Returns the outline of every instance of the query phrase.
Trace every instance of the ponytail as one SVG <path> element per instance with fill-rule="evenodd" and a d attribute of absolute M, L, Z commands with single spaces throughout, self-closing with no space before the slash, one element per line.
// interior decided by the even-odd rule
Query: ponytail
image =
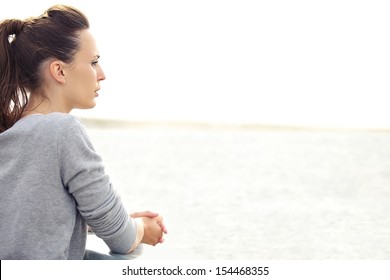
<path fill-rule="evenodd" d="M 89 28 L 89 23 L 86 17 L 79 11 L 72 7 L 61 5 L 55 5 L 47 10 L 44 14 L 35 18 L 30 18 L 25 21 L 14 19 L 5 20 L 0 23 L 0 133 L 13 126 L 21 117 L 27 105 L 30 95 L 38 93 L 41 86 L 41 66 L 44 61 L 53 58 L 69 63 L 73 60 L 76 53 L 80 48 L 80 44 L 79 31 Z"/>
<path fill-rule="evenodd" d="M 13 50 L 13 44 L 16 39 L 24 27 L 24 22 L 20 20 L 6 20 L 0 23 L 0 133 L 3 132 L 10 127 L 20 118 L 27 103 L 28 97 L 25 88 L 21 86 L 21 75 Z"/>

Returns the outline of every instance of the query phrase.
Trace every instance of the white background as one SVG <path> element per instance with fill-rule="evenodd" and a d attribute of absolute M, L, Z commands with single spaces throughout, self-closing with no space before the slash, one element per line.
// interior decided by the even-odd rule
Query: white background
<path fill-rule="evenodd" d="M 298 1 L 203 0 L 189 1 L 177 0 L 125 1 L 112 0 L 108 1 L 62 1 L 80 9 L 88 16 L 101 53 L 101 64 L 108 79 L 101 83 L 102 88 L 95 109 L 84 112 L 75 111 L 77 115 L 104 118 L 119 118 L 138 121 L 198 121 L 230 123 L 288 124 L 347 127 L 369 127 L 390 128 L 390 112 L 388 104 L 390 68 L 390 12 L 387 2 L 375 0 L 365 1 L 330 0 L 326 1 Z M 0 9 L 0 18 L 19 17 L 23 18 L 40 14 L 56 1 L 23 1 L 8 2 Z"/>

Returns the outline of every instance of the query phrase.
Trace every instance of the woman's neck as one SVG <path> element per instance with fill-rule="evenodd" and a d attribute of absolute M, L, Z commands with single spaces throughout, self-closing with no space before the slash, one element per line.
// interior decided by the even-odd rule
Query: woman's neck
<path fill-rule="evenodd" d="M 26 106 L 22 115 L 22 117 L 24 117 L 35 114 L 48 114 L 55 111 L 52 107 L 49 99 L 43 96 L 39 96 L 31 97 L 30 95 L 30 98 Z"/>

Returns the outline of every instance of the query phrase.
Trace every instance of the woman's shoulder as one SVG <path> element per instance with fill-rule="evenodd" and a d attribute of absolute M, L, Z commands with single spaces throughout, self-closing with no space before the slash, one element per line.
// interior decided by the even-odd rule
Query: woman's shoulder
<path fill-rule="evenodd" d="M 28 141 L 37 147 L 47 147 L 55 145 L 53 144 L 64 146 L 70 145 L 73 143 L 81 143 L 83 144 L 89 142 L 86 130 L 81 120 L 75 116 L 63 113 L 52 113 L 48 114 L 36 114 L 27 116 L 21 119 L 13 126 L 6 131 L 0 134 L 0 144 L 5 147 L 6 145 L 17 146 L 18 142 L 22 146 L 26 146 Z"/>
<path fill-rule="evenodd" d="M 55 112 L 56 113 L 51 113 L 47 115 L 45 115 L 48 126 L 51 126 L 59 131 L 59 133 L 65 135 L 69 134 L 71 136 L 80 135 L 80 134 L 85 136 L 86 133 L 84 124 L 83 123 L 79 118 L 73 115 L 65 113 L 61 113 Z"/>
<path fill-rule="evenodd" d="M 49 122 L 58 123 L 77 123 L 82 124 L 81 120 L 77 117 L 73 115 L 66 113 L 55 112 L 45 115 L 43 115 L 45 119 Z"/>
<path fill-rule="evenodd" d="M 55 131 L 56 130 L 61 130 L 66 129 L 70 127 L 78 127 L 79 129 L 84 127 L 84 126 L 81 120 L 77 117 L 67 113 L 53 112 L 53 113 L 42 115 L 36 115 L 36 117 L 34 120 L 31 115 L 31 122 L 49 130 Z"/>
<path fill-rule="evenodd" d="M 18 131 L 23 133 L 44 134 L 48 137 L 55 137 L 61 134 L 73 134 L 75 131 L 80 132 L 84 132 L 85 128 L 81 120 L 75 116 L 65 113 L 54 112 L 49 114 L 41 114 L 31 115 L 21 119 L 15 124 L 14 131 Z"/>

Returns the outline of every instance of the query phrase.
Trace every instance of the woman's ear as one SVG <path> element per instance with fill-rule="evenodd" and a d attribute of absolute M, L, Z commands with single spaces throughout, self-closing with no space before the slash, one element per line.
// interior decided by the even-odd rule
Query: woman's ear
<path fill-rule="evenodd" d="M 56 81 L 61 84 L 65 84 L 66 80 L 65 75 L 65 70 L 64 63 L 58 60 L 53 60 L 49 65 L 49 71 L 52 78 Z"/>

